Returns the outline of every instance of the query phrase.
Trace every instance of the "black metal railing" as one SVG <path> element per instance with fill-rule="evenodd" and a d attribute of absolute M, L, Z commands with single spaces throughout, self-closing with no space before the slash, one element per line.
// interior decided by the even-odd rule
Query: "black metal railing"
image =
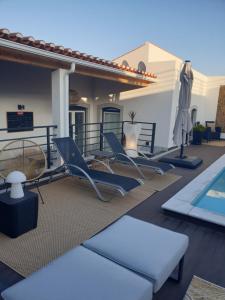
<path fill-rule="evenodd" d="M 15 131 L 19 129 L 15 128 L 11 128 L 16 132 L 13 133 L 8 133 L 8 128 L 0 128 L 0 149 L 10 142 L 15 141 L 24 140 L 22 139 L 29 140 L 36 142 L 42 148 L 46 155 L 47 163 L 47 168 L 49 169 L 56 158 L 56 154 L 55 156 L 56 151 L 53 147 L 52 138 L 56 135 L 54 131 L 57 127 L 56 125 L 47 125 L 43 126 L 35 126 L 31 127 L 23 128 L 23 132 L 18 132 Z"/>
<path fill-rule="evenodd" d="M 88 155 L 91 151 L 98 150 L 111 150 L 107 143 L 104 139 L 103 134 L 105 132 L 114 132 L 120 141 L 123 142 L 124 132 L 124 123 L 130 123 L 130 121 L 121 121 L 119 122 L 100 122 L 92 123 L 74 124 L 70 125 L 70 135 L 77 143 L 81 152 L 85 155 Z M 156 127 L 156 123 L 144 122 L 137 122 L 139 121 L 133 123 L 141 124 L 141 132 L 138 141 L 138 148 L 140 151 L 144 151 L 149 154 L 154 154 L 154 147 Z"/>

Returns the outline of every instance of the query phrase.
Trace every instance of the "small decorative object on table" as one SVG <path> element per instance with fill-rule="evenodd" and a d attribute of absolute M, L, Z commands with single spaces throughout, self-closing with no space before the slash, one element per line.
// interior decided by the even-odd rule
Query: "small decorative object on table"
<path fill-rule="evenodd" d="M 26 175 L 19 171 L 14 171 L 10 173 L 9 174 L 6 178 L 6 182 L 11 184 L 11 190 L 10 197 L 14 199 L 20 198 L 24 197 L 24 191 L 23 193 L 22 183 L 26 181 Z"/>

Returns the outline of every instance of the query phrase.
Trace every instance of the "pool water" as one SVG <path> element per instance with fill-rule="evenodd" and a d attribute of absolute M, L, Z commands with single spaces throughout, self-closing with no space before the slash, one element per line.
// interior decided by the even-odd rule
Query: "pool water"
<path fill-rule="evenodd" d="M 193 204 L 195 206 L 201 208 L 206 209 L 210 211 L 215 212 L 219 214 L 225 215 L 225 167 L 216 177 L 200 194 L 196 199 Z"/>

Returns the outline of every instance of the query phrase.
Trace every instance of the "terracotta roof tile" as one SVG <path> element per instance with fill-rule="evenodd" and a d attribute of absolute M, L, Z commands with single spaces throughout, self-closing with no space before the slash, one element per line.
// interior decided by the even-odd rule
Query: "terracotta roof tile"
<path fill-rule="evenodd" d="M 61 54 L 67 56 L 72 56 L 72 57 L 99 64 L 108 66 L 115 69 L 125 70 L 126 71 L 144 76 L 145 77 L 153 78 L 157 78 L 158 77 L 154 74 L 148 72 L 138 71 L 137 69 L 119 64 L 115 62 L 103 59 L 77 51 L 73 50 L 69 48 L 64 48 L 63 46 L 57 45 L 53 43 L 46 42 L 42 40 L 37 40 L 31 36 L 26 37 L 22 35 L 23 34 L 17 32 L 15 33 L 11 33 L 8 29 L 4 28 L 0 29 L 0 38 L 27 45 L 37 48 L 52 52 Z"/>

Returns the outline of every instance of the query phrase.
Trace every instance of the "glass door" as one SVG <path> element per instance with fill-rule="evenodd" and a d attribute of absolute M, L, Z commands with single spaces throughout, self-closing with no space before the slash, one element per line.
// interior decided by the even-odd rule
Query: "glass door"
<path fill-rule="evenodd" d="M 105 132 L 114 132 L 117 136 L 119 140 L 121 140 L 121 136 L 122 126 L 121 120 L 120 109 L 111 107 L 104 107 L 102 111 L 103 130 Z M 105 144 L 104 142 L 104 146 L 105 148 Z"/>
<path fill-rule="evenodd" d="M 69 122 L 71 130 L 71 134 L 74 138 L 82 154 L 83 153 L 85 152 L 86 142 L 86 126 L 84 125 L 86 121 L 86 108 L 78 106 L 73 106 L 75 107 L 70 107 L 69 114 Z M 72 132 L 73 129 L 73 134 Z M 75 134 L 75 138 L 74 136 Z"/>

